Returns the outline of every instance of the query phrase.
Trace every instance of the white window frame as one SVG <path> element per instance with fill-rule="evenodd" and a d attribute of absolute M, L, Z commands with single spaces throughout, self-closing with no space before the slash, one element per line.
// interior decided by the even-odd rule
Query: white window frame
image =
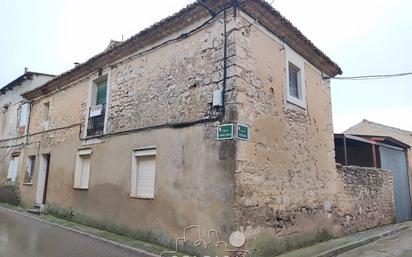
<path fill-rule="evenodd" d="M 91 160 L 92 150 L 90 149 L 80 149 L 82 150 L 78 150 L 76 157 L 76 162 L 74 178 L 74 189 L 88 190 L 89 188 L 90 177 L 91 167 Z M 86 170 L 83 169 L 84 162 L 84 158 L 88 158 L 89 163 L 88 164 L 88 169 Z"/>
<path fill-rule="evenodd" d="M 102 73 L 99 77 L 98 74 L 97 74 L 91 77 L 89 81 L 87 107 L 84 114 L 85 118 L 85 128 L 88 128 L 89 111 L 96 99 L 96 97 L 97 87 L 96 89 L 97 84 L 103 80 L 107 80 L 107 89 L 106 100 L 105 117 L 103 134 L 107 134 L 108 116 L 108 112 L 110 103 L 111 81 L 111 75 L 110 68 L 107 69 L 102 71 Z M 83 136 L 85 138 L 87 138 L 87 129 L 84 129 Z"/>
<path fill-rule="evenodd" d="M 305 63 L 304 58 L 297 53 L 292 49 L 289 46 L 285 45 L 286 59 L 285 65 L 286 95 L 286 101 L 293 104 L 305 109 L 307 108 L 306 95 L 305 71 L 304 67 Z M 290 90 L 289 85 L 290 84 L 289 77 L 289 62 L 298 68 L 299 68 L 298 77 L 298 92 L 299 96 L 298 98 L 290 94 Z"/>
<path fill-rule="evenodd" d="M 130 197 L 132 198 L 153 200 L 155 198 L 156 190 L 156 170 L 157 154 L 156 147 L 151 147 L 147 148 L 142 148 L 133 150 L 132 163 L 131 179 L 130 186 Z M 153 176 L 153 193 L 150 195 L 142 195 L 141 192 L 139 194 L 138 187 L 138 172 L 139 166 L 138 162 L 140 157 L 146 157 L 149 156 L 154 156 L 155 160 Z"/>

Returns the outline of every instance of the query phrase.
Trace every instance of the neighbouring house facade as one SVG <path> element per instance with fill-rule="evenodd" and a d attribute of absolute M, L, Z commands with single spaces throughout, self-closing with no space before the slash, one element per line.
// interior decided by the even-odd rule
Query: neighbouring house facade
<path fill-rule="evenodd" d="M 19 167 L 22 167 L 23 163 L 20 158 L 20 149 L 23 148 L 26 138 L 29 118 L 30 106 L 29 102 L 21 96 L 22 93 L 37 88 L 53 78 L 53 75 L 28 71 L 26 67 L 24 74 L 20 76 L 0 89 L 0 185 L 9 184 L 15 184 L 17 178 Z M 29 174 L 24 174 L 24 179 L 28 184 L 31 180 L 31 179 Z"/>
<path fill-rule="evenodd" d="M 49 210 L 77 221 L 152 242 L 172 246 L 176 237 L 181 237 L 185 228 L 197 224 L 205 231 L 215 228 L 225 242 L 233 231 L 240 230 L 246 235 L 246 247 L 258 256 L 268 256 L 323 239 L 392 222 L 392 178 L 387 171 L 366 169 L 361 174 L 356 167 L 335 168 L 330 88 L 329 78 L 341 73 L 340 68 L 318 49 L 291 24 L 267 3 L 259 0 L 241 2 L 225 0 L 195 2 L 179 12 L 51 80 L 41 87 L 24 93 L 23 97 L 32 104 L 28 140 L 21 154 L 23 159 L 35 162 L 33 184 L 19 188 L 23 205 L 44 204 Z M 218 140 L 219 124 L 246 124 L 250 135 L 240 140 L 230 137 Z M 367 206 L 368 214 L 359 210 Z M 199 239 L 191 235 L 190 241 Z"/>

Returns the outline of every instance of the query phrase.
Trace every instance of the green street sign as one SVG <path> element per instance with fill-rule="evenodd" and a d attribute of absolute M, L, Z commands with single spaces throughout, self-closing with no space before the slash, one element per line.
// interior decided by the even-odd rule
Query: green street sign
<path fill-rule="evenodd" d="M 232 124 L 225 124 L 223 125 L 219 125 L 217 128 L 217 139 L 220 140 L 232 139 L 234 136 L 234 125 Z"/>
<path fill-rule="evenodd" d="M 246 142 L 249 138 L 249 127 L 247 125 L 239 124 L 237 126 L 236 134 L 236 138 L 242 140 L 246 140 Z"/>

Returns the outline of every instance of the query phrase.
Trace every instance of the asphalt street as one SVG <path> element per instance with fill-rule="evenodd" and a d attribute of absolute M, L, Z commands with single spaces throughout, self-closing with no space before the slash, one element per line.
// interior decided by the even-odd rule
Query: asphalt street
<path fill-rule="evenodd" d="M 149 257 L 148 255 L 140 254 L 116 246 L 102 241 L 48 224 L 24 216 L 0 209 L 0 257 L 123 257 L 130 256 Z"/>

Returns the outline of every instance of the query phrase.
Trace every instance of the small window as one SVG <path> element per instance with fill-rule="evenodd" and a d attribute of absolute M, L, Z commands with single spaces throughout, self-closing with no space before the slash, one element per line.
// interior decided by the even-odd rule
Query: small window
<path fill-rule="evenodd" d="M 26 172 L 24 178 L 24 183 L 27 184 L 32 184 L 32 180 L 34 172 L 35 164 L 35 156 L 29 156 L 27 160 Z"/>
<path fill-rule="evenodd" d="M 301 91 L 299 84 L 300 74 L 300 69 L 291 63 L 289 61 L 289 93 L 290 95 L 299 99 L 301 98 L 301 93 L 298 91 Z"/>
<path fill-rule="evenodd" d="M 132 165 L 131 188 L 130 197 L 136 198 L 149 199 L 154 199 L 155 193 L 155 181 L 156 159 L 156 149 L 152 148 L 153 149 L 149 149 L 135 150 L 134 152 Z"/>
<path fill-rule="evenodd" d="M 43 121 L 47 121 L 49 120 L 50 108 L 50 102 L 45 102 L 43 105 Z"/>
<path fill-rule="evenodd" d="M 286 60 L 285 67 L 286 74 L 285 78 L 286 90 L 285 94 L 286 96 L 286 101 L 302 108 L 305 109 L 307 108 L 306 98 L 305 77 L 304 69 L 305 65 L 305 59 L 286 45 Z"/>
<path fill-rule="evenodd" d="M 83 149 L 78 151 L 76 159 L 75 175 L 74 182 L 74 188 L 77 189 L 88 189 L 89 185 L 90 170 L 91 154 L 92 153 L 91 149 Z"/>

